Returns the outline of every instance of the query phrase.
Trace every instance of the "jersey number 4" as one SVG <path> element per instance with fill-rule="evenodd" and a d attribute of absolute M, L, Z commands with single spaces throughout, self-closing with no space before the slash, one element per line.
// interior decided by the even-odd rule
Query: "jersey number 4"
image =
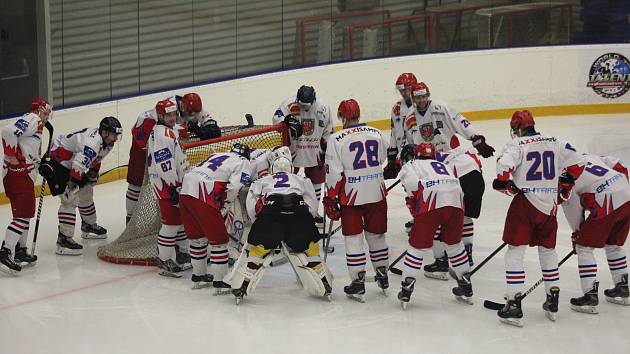
<path fill-rule="evenodd" d="M 374 140 L 366 140 L 365 142 L 359 141 L 354 141 L 349 145 L 349 149 L 351 152 L 356 151 L 356 154 L 353 163 L 353 168 L 356 170 L 366 168 L 367 166 L 374 167 L 381 165 L 378 159 L 378 141 Z M 366 156 L 364 157 L 364 152 Z"/>
<path fill-rule="evenodd" d="M 224 155 L 216 156 L 216 157 L 212 155 L 203 163 L 206 164 L 206 167 L 213 171 L 215 171 L 222 165 L 224 161 L 228 159 L 229 157 L 228 155 Z"/>
<path fill-rule="evenodd" d="M 553 151 L 545 151 L 541 153 L 537 151 L 530 151 L 526 157 L 527 161 L 532 161 L 530 168 L 527 173 L 526 178 L 529 181 L 536 181 L 544 179 L 547 180 L 552 180 L 555 176 L 555 157 Z M 542 164 L 542 171 L 539 170 Z"/>

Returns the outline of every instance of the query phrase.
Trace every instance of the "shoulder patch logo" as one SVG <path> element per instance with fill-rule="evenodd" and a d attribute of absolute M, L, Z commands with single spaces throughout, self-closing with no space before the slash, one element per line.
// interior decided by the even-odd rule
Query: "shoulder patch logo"
<path fill-rule="evenodd" d="M 156 163 L 160 163 L 164 161 L 168 160 L 172 158 L 172 154 L 168 148 L 164 148 L 157 151 L 152 155 L 154 155 L 154 159 Z"/>

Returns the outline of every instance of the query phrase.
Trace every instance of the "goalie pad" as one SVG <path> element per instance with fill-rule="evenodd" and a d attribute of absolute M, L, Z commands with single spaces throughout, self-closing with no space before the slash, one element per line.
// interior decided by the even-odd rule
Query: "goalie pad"
<path fill-rule="evenodd" d="M 225 277 L 224 278 L 224 282 L 230 284 L 232 289 L 240 289 L 245 281 L 249 282 L 245 291 L 246 296 L 252 296 L 266 269 L 270 265 L 272 258 L 272 252 L 268 253 L 263 259 L 261 266 L 257 270 L 253 271 L 247 266 L 249 257 L 248 252 L 244 250 L 235 264 L 232 272 Z"/>
<path fill-rule="evenodd" d="M 324 262 L 321 262 L 322 266 L 321 268 L 316 270 L 308 266 L 309 260 L 304 252 L 297 253 L 290 251 L 284 242 L 282 242 L 282 251 L 287 257 L 304 288 L 311 296 L 322 297 L 330 295 L 332 288 L 332 276 Z"/>

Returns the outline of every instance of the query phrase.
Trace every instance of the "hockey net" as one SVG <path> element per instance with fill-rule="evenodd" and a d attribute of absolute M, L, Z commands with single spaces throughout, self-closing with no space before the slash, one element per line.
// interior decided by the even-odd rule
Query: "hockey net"
<path fill-rule="evenodd" d="M 131 218 L 120 236 L 112 242 L 104 246 L 99 247 L 97 254 L 100 259 L 111 263 L 148 266 L 157 264 L 157 236 L 161 226 L 159 207 L 145 172 L 145 178 L 137 204 Z M 288 145 L 288 134 L 283 123 L 274 126 L 228 127 L 222 127 L 222 137 L 203 141 L 194 138 L 181 142 L 191 167 L 195 166 L 206 159 L 211 153 L 229 151 L 233 144 L 238 142 L 246 144 L 251 148 L 270 148 L 280 145 Z"/>

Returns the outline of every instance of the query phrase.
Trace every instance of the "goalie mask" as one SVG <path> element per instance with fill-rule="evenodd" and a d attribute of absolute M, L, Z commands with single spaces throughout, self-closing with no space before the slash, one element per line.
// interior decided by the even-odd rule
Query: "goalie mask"
<path fill-rule="evenodd" d="M 250 155 L 251 151 L 250 147 L 244 144 L 239 143 L 235 143 L 230 151 L 230 152 L 235 153 L 243 157 L 248 160 L 250 159 Z"/>
<path fill-rule="evenodd" d="M 274 160 L 270 166 L 270 170 L 272 175 L 279 173 L 292 173 L 293 167 L 290 159 L 287 158 L 283 156 L 280 156 Z"/>
<path fill-rule="evenodd" d="M 292 161 L 292 156 L 290 151 L 288 147 L 286 146 L 276 146 L 278 147 L 274 147 L 268 156 L 268 162 L 270 167 L 272 166 L 274 161 L 282 156 L 290 161 Z"/>

